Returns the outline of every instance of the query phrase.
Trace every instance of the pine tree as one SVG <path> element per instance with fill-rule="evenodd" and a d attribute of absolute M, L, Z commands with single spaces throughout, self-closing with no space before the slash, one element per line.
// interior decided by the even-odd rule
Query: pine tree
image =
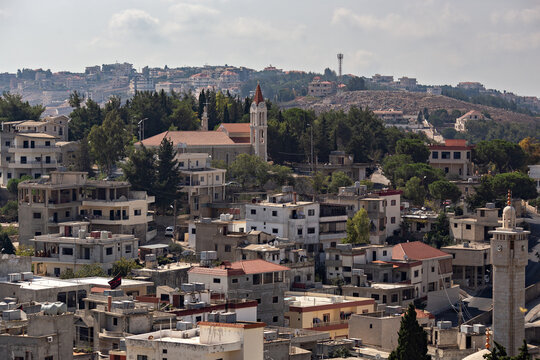
<path fill-rule="evenodd" d="M 401 326 L 399 331 L 398 346 L 395 350 L 392 351 L 388 359 L 391 360 L 427 360 L 431 358 L 427 354 L 427 335 L 426 333 L 419 324 L 416 319 L 416 311 L 414 305 L 410 304 L 408 309 L 401 321 Z"/>
<path fill-rule="evenodd" d="M 123 166 L 123 171 L 133 190 L 142 190 L 146 191 L 150 194 L 154 194 L 153 192 L 156 179 L 155 151 L 149 149 L 143 146 L 132 153 L 127 161 Z"/>
<path fill-rule="evenodd" d="M 229 112 L 228 107 L 226 104 L 223 111 L 223 123 L 229 123 L 230 119 L 229 118 Z"/>
<path fill-rule="evenodd" d="M 178 186 L 180 179 L 180 177 L 177 160 L 175 159 L 176 151 L 172 142 L 165 137 L 162 141 L 157 152 L 156 177 L 157 175 L 156 183 L 154 187 L 156 195 L 156 202 L 164 211 L 178 196 Z"/>
<path fill-rule="evenodd" d="M 204 111 L 204 107 L 206 103 L 206 98 L 204 90 L 202 91 L 201 91 L 199 96 L 198 111 L 198 116 L 199 120 L 201 118 Z"/>

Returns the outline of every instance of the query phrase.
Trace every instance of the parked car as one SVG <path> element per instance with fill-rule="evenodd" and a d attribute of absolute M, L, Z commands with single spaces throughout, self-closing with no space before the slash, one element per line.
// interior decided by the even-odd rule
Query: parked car
<path fill-rule="evenodd" d="M 174 227 L 172 226 L 168 226 L 167 228 L 166 226 L 165 232 L 165 236 L 169 237 L 173 237 L 174 235 Z"/>

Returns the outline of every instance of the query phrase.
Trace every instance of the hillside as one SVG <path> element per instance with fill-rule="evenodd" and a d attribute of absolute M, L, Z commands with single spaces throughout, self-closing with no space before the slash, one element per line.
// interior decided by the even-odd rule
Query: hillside
<path fill-rule="evenodd" d="M 343 110 L 347 111 L 351 106 L 368 107 L 373 110 L 382 110 L 391 109 L 402 110 L 407 115 L 417 115 L 420 110 L 427 107 L 430 112 L 439 109 L 445 109 L 449 111 L 458 110 L 462 112 L 466 112 L 470 110 L 477 110 L 483 112 L 488 112 L 494 120 L 509 122 L 527 123 L 536 126 L 540 123 L 540 119 L 525 114 L 517 113 L 501 109 L 483 105 L 474 104 L 441 95 L 432 95 L 425 93 L 409 92 L 387 91 L 379 91 L 368 90 L 364 91 L 343 92 L 321 99 L 317 99 L 310 97 L 302 97 L 290 102 L 279 104 L 284 108 L 298 107 L 306 109 L 311 109 L 318 113 L 330 110 Z"/>

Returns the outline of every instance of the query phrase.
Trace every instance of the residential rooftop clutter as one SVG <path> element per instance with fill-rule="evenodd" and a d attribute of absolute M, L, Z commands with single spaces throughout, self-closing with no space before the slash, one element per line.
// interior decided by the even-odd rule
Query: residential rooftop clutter
<path fill-rule="evenodd" d="M 69 270 L 75 273 L 86 265 L 99 264 L 104 271 L 110 275 L 114 263 L 122 259 L 133 260 L 137 259 L 138 239 L 134 235 L 114 234 L 108 231 L 96 231 L 88 232 L 89 222 L 68 222 L 59 224 L 60 232 L 56 234 L 39 235 L 30 240 L 35 252 L 32 262 L 36 274 L 57 277 Z"/>
<path fill-rule="evenodd" d="M 89 230 L 108 231 L 115 233 L 133 234 L 143 243 L 153 238 L 157 233 L 149 227 L 154 218 L 148 211 L 149 205 L 155 202 L 154 196 L 148 196 L 145 191 L 131 191 L 129 182 L 121 181 L 91 180 L 86 172 L 67 172 L 53 171 L 50 176 L 39 179 L 21 182 L 18 187 L 18 197 L 19 241 L 23 244 L 28 245 L 30 240 L 36 236 L 59 233 L 60 229 L 60 223 L 65 222 L 85 221 L 89 222 Z"/>

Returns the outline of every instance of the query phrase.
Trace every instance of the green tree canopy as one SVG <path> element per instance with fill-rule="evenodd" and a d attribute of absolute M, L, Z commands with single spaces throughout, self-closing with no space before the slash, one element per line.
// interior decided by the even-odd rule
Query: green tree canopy
<path fill-rule="evenodd" d="M 4 92 L 2 96 L 0 96 L 0 122 L 8 121 L 29 120 L 38 120 L 45 109 L 46 108 L 40 105 L 31 106 L 28 101 L 24 102 L 22 100 L 22 96 L 17 94 L 11 94 L 8 92 Z"/>
<path fill-rule="evenodd" d="M 413 175 L 407 182 L 405 186 L 403 194 L 404 198 L 411 200 L 413 204 L 418 206 L 422 206 L 426 197 L 426 191 L 421 179 Z"/>
<path fill-rule="evenodd" d="M 452 200 L 452 202 L 457 202 L 461 196 L 461 192 L 459 188 L 453 183 L 449 181 L 444 179 L 445 180 L 438 180 L 428 185 L 430 195 L 435 199 L 439 200 L 441 202 L 448 199 Z"/>
<path fill-rule="evenodd" d="M 401 325 L 398 334 L 398 347 L 392 351 L 388 359 L 391 360 L 427 360 L 431 358 L 427 354 L 427 334 L 419 324 L 416 318 L 416 311 L 413 304 L 409 304 L 408 310 L 401 319 Z"/>
<path fill-rule="evenodd" d="M 157 153 L 153 150 L 149 149 L 142 145 L 141 147 L 131 152 L 130 156 L 122 167 L 125 175 L 127 179 L 130 183 L 133 190 L 142 190 L 155 195 L 153 191 L 156 179 L 155 157 Z"/>
<path fill-rule="evenodd" d="M 411 156 L 403 154 L 399 155 L 394 155 L 385 157 L 382 164 L 383 172 L 386 178 L 388 178 L 394 187 L 397 187 L 397 184 L 400 179 L 397 177 L 398 169 L 407 164 L 411 164 L 412 160 Z"/>
<path fill-rule="evenodd" d="M 18 192 L 18 185 L 20 182 L 28 180 L 32 180 L 32 177 L 28 175 L 26 175 L 19 178 L 13 178 L 9 180 L 7 186 L 7 190 L 11 193 L 16 195 Z"/>
<path fill-rule="evenodd" d="M 92 277 L 103 277 L 107 276 L 107 275 L 99 263 L 95 263 L 93 264 L 89 264 L 83 265 L 80 269 L 75 272 L 69 268 L 64 271 L 59 275 L 61 279 L 79 278 Z"/>
<path fill-rule="evenodd" d="M 180 181 L 180 175 L 178 166 L 178 162 L 175 158 L 176 154 L 176 150 L 174 147 L 173 142 L 164 137 L 157 152 L 156 173 L 156 181 L 154 185 L 154 190 L 156 194 L 156 204 L 164 209 L 171 204 L 173 200 L 177 199 L 179 195 L 178 189 L 178 185 Z"/>
<path fill-rule="evenodd" d="M 494 345 L 490 353 L 483 355 L 483 358 L 489 360 L 532 360 L 532 356 L 528 352 L 527 344 L 525 340 L 523 340 L 523 345 L 519 348 L 519 352 L 516 356 L 512 357 L 507 355 L 506 350 L 500 343 L 494 342 Z"/>
<path fill-rule="evenodd" d="M 121 275 L 119 276 L 124 277 L 130 276 L 132 270 L 135 269 L 142 267 L 134 260 L 132 259 L 121 258 L 120 260 L 116 261 L 113 265 L 112 272 L 113 276 Z"/>
<path fill-rule="evenodd" d="M 467 202 L 470 208 L 476 208 L 484 205 L 488 202 L 493 202 L 498 203 L 498 206 L 504 206 L 506 199 L 508 190 L 511 190 L 513 198 L 518 198 L 526 200 L 533 199 L 538 196 L 534 181 L 525 174 L 518 172 L 505 173 L 494 175 L 486 175 L 481 178 L 480 184 L 474 187 L 475 190 L 473 195 L 467 197 Z"/>
<path fill-rule="evenodd" d="M 0 253 L 5 254 L 15 254 L 16 250 L 12 242 L 7 233 L 3 232 L 1 233 L 0 234 Z"/>
<path fill-rule="evenodd" d="M 343 171 L 336 171 L 332 173 L 328 186 L 328 192 L 331 193 L 337 193 L 340 187 L 343 187 L 352 185 L 353 183 L 352 179 L 346 175 Z"/>
<path fill-rule="evenodd" d="M 244 189 L 248 187 L 261 187 L 268 181 L 270 174 L 269 175 L 270 165 L 255 155 L 243 154 L 239 154 L 234 161 L 229 167 L 229 177 L 239 182 Z"/>
<path fill-rule="evenodd" d="M 485 141 L 481 141 L 478 143 L 473 151 L 473 162 L 486 170 L 493 168 L 496 172 L 501 173 L 522 169 L 526 163 L 527 159 L 527 155 L 523 149 L 517 144 L 505 140 L 495 139 L 497 140 Z"/>
<path fill-rule="evenodd" d="M 446 246 L 452 244 L 452 240 L 450 236 L 449 221 L 445 213 L 446 212 L 441 212 L 438 216 L 436 221 L 433 225 L 431 231 L 425 234 L 423 241 L 437 248 L 441 248 L 442 246 Z"/>
<path fill-rule="evenodd" d="M 402 139 L 396 142 L 396 154 L 400 154 L 409 155 L 414 163 L 426 163 L 429 157 L 430 152 L 429 149 L 422 140 L 418 139 Z"/>
<path fill-rule="evenodd" d="M 344 243 L 359 244 L 364 244 L 369 243 L 370 221 L 367 212 L 364 208 L 361 208 L 353 217 L 347 220 L 346 228 L 347 236 L 343 241 Z"/>

